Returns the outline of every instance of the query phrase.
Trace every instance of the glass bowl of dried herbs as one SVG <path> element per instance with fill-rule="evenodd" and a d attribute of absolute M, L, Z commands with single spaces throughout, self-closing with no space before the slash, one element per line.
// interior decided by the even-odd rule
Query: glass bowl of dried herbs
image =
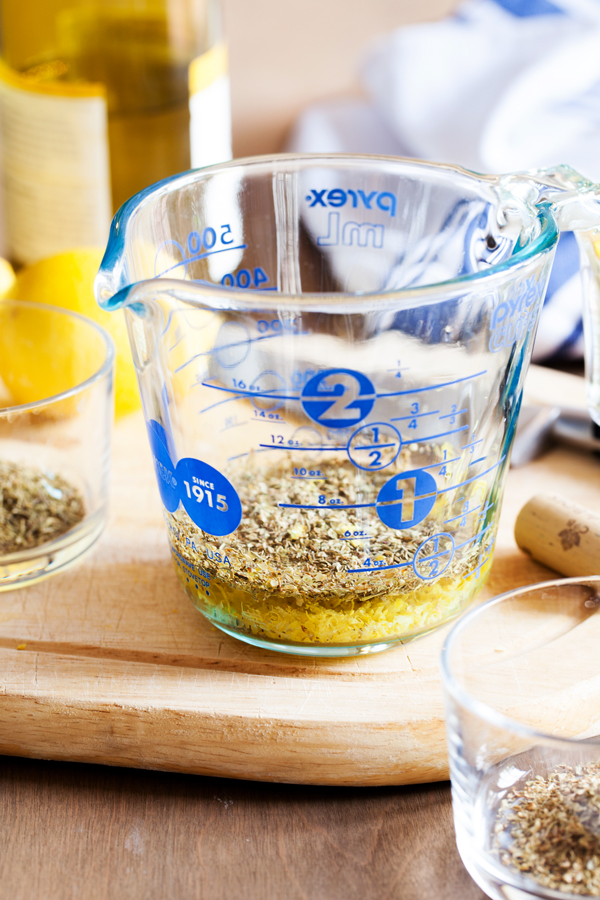
<path fill-rule="evenodd" d="M 0 304 L 0 592 L 33 583 L 67 567 L 89 549 L 101 533 L 106 522 L 111 432 L 114 404 L 114 344 L 109 334 L 100 326 L 81 315 L 44 304 L 4 299 Z"/>
<path fill-rule="evenodd" d="M 543 583 L 506 593 L 470 611 L 452 630 L 441 653 L 454 815 L 458 848 L 466 868 L 482 889 L 495 900 L 524 900 L 531 898 L 600 897 L 600 576 Z"/>

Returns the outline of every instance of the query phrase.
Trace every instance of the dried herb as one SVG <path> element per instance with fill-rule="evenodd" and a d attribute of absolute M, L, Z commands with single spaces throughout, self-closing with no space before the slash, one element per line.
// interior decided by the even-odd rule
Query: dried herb
<path fill-rule="evenodd" d="M 319 475 L 311 479 L 296 477 L 299 461 L 290 459 L 268 467 L 250 460 L 228 471 L 242 502 L 243 518 L 237 530 L 225 538 L 215 538 L 196 527 L 183 510 L 167 515 L 175 563 L 186 591 L 199 606 L 222 621 L 275 640 L 326 643 L 361 642 L 424 630 L 457 613 L 483 579 L 489 565 L 478 567 L 479 548 L 474 542 L 457 551 L 439 579 L 422 579 L 411 565 L 419 546 L 439 530 L 439 510 L 413 528 L 396 531 L 383 524 L 373 507 L 345 509 L 375 495 L 390 476 L 390 470 L 362 475 L 348 462 L 326 462 L 319 464 Z M 318 508 L 324 492 L 339 499 L 341 508 Z M 289 509 L 280 503 L 317 508 Z M 397 466 L 408 465 L 404 458 Z"/>
<path fill-rule="evenodd" d="M 540 776 L 526 782 L 522 790 L 512 790 L 502 802 L 495 830 L 495 846 L 503 864 L 530 876 L 546 888 L 578 895 L 600 896 L 600 763 L 576 767 L 560 766 L 546 778 Z"/>
<path fill-rule="evenodd" d="M 83 519 L 85 512 L 83 499 L 80 492 L 60 475 L 0 460 L 0 553 L 7 554 L 36 547 L 62 535 Z"/>

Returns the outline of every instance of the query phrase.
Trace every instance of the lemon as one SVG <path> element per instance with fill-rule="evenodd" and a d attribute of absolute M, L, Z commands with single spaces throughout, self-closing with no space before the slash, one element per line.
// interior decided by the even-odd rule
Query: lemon
<path fill-rule="evenodd" d="M 0 258 L 0 299 L 7 297 L 11 292 L 14 286 L 16 278 L 14 271 L 11 265 L 7 260 Z"/>
<path fill-rule="evenodd" d="M 124 316 L 119 312 L 108 313 L 98 308 L 92 288 L 103 256 L 103 250 L 96 248 L 83 248 L 66 252 L 44 259 L 24 268 L 18 272 L 10 297 L 58 306 L 83 314 L 103 326 L 113 337 L 116 347 L 115 416 L 121 416 L 140 407 L 140 401 Z M 5 321 L 0 324 L 0 375 L 12 392 L 16 403 L 28 403 L 60 392 L 89 375 L 90 357 L 98 352 L 91 346 L 82 345 L 80 336 L 74 341 L 75 327 L 67 318 L 58 334 L 56 324 L 50 333 L 47 325 L 51 317 L 44 317 L 26 310 L 7 327 Z M 31 350 L 27 351 L 27 365 L 21 364 L 14 354 L 17 346 L 23 347 L 23 364 L 27 348 L 23 341 L 39 349 L 32 362 Z M 2 361 L 12 356 L 9 371 L 5 374 L 6 364 Z M 18 336 L 22 343 L 14 343 Z"/>
<path fill-rule="evenodd" d="M 100 336 L 84 327 L 81 320 L 62 315 L 53 309 L 22 307 L 12 304 L 0 304 L 0 375 L 10 394 L 10 403 L 17 404 L 35 402 L 61 393 L 77 385 L 93 374 L 101 364 L 105 353 Z M 77 409 L 77 400 L 72 398 L 42 409 L 41 414 L 55 418 L 73 415 Z"/>

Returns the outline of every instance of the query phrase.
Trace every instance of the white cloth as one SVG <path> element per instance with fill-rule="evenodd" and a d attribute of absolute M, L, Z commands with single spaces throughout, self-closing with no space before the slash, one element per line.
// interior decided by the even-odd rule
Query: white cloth
<path fill-rule="evenodd" d="M 505 172 L 568 163 L 588 177 L 600 181 L 600 0 L 468 0 L 451 16 L 439 22 L 406 26 L 379 40 L 368 54 L 362 68 L 362 79 L 369 101 L 338 101 L 319 105 L 306 111 L 296 123 L 288 149 L 307 152 L 360 152 L 410 156 L 460 164 L 479 172 Z M 561 240 L 534 351 L 534 359 L 582 356 L 583 348 L 581 328 L 581 290 L 578 275 L 575 241 Z"/>

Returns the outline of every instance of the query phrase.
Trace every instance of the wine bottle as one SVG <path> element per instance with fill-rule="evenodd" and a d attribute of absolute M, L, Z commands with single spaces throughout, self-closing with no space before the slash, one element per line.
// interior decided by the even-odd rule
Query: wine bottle
<path fill-rule="evenodd" d="M 128 197 L 152 183 L 183 170 L 231 159 L 231 131 L 227 53 L 221 34 L 219 0 L 1 0 L 2 56 L 0 63 L 1 143 L 6 254 L 16 263 L 27 263 L 77 246 L 104 246 L 112 214 Z"/>

